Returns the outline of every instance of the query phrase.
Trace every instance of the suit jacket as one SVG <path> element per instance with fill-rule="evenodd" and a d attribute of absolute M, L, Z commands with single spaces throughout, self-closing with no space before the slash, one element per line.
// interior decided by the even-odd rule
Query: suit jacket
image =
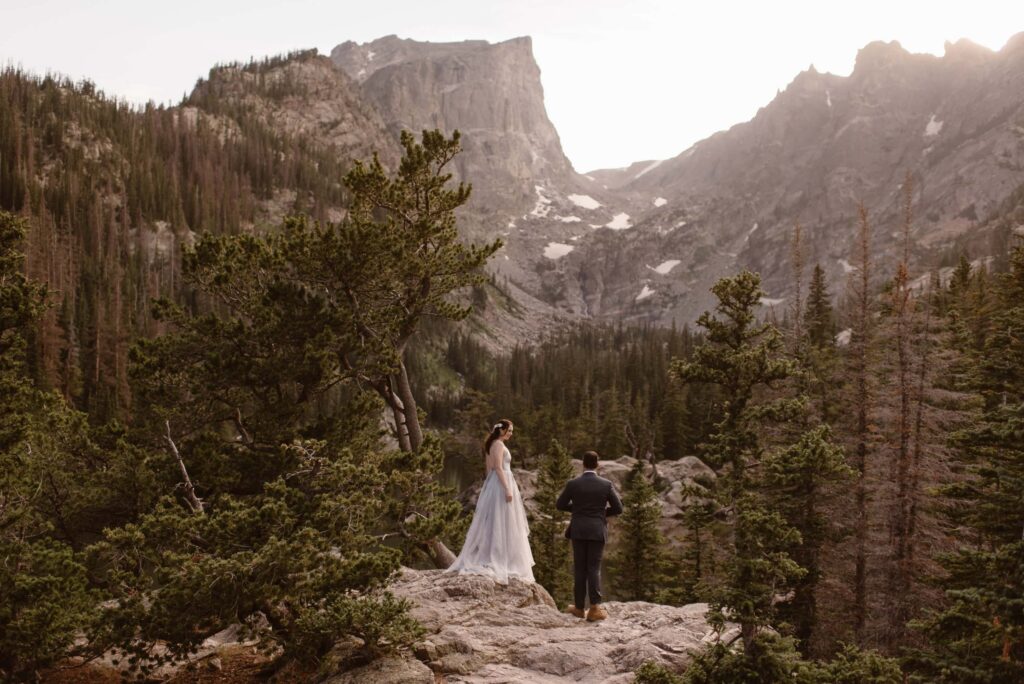
<path fill-rule="evenodd" d="M 621 514 L 623 509 L 620 499 L 611 482 L 589 470 L 582 475 L 568 482 L 556 502 L 556 509 L 563 511 L 568 511 L 572 513 L 569 529 L 565 532 L 569 539 L 607 541 L 607 517 Z"/>

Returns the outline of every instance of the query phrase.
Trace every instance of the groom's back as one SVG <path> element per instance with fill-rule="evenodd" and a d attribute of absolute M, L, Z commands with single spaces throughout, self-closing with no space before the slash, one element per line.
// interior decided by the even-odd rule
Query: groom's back
<path fill-rule="evenodd" d="M 589 471 L 569 482 L 566 491 L 572 503 L 572 519 L 570 536 L 575 539 L 605 540 L 606 536 L 606 513 L 610 500 L 617 500 L 613 493 L 613 484 L 608 480 Z"/>

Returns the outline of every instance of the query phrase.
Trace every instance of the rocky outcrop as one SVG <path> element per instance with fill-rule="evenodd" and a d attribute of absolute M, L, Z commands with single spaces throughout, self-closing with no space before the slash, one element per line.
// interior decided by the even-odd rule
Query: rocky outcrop
<path fill-rule="evenodd" d="M 454 161 L 458 177 L 473 182 L 479 208 L 491 210 L 523 210 L 534 203 L 534 186 L 539 182 L 569 179 L 574 173 L 545 110 L 539 68 L 533 56 L 531 39 L 525 36 L 494 44 L 477 40 L 449 43 L 428 43 L 389 36 L 362 45 L 347 41 L 332 49 L 331 60 L 361 85 L 363 96 L 379 110 L 396 139 L 400 130 L 418 131 L 439 128 L 447 132 L 457 129 L 465 133 L 464 152 Z"/>
<path fill-rule="evenodd" d="M 706 603 L 675 607 L 643 603 L 605 603 L 611 617 L 604 622 L 588 623 L 561 612 L 540 585 L 513 580 L 506 587 L 487 577 L 405 569 L 392 587 L 392 592 L 413 602 L 412 613 L 429 632 L 412 654 L 405 658 L 406 667 L 390 661 L 384 670 L 374 670 L 374 682 L 384 684 L 411 681 L 430 681 L 420 664 L 426 664 L 438 682 L 489 684 L 508 682 L 559 684 L 571 682 L 604 682 L 625 684 L 633 680 L 633 671 L 646 661 L 654 661 L 680 673 L 686 668 L 692 653 L 718 637 L 705 620 Z M 362 681 L 347 674 L 331 682 Z M 730 642 L 735 634 L 730 630 L 722 637 Z M 399 672 L 394 677 L 385 672 Z"/>

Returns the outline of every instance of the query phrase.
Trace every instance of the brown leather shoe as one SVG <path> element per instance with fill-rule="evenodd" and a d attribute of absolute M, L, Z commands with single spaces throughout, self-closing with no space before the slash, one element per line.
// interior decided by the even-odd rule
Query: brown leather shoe
<path fill-rule="evenodd" d="M 597 605 L 592 605 L 586 615 L 586 620 L 590 622 L 598 621 L 606 619 L 608 615 L 607 611 L 599 604 Z"/>
<path fill-rule="evenodd" d="M 574 605 L 569 605 L 564 612 L 573 616 L 581 619 L 585 617 L 585 613 L 582 609 L 578 608 Z"/>

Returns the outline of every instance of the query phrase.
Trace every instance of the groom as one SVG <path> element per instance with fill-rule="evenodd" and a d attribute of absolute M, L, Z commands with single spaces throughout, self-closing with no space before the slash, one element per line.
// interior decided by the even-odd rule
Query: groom
<path fill-rule="evenodd" d="M 597 452 L 589 451 L 583 455 L 584 474 L 568 482 L 556 502 L 556 509 L 573 513 L 565 536 L 572 540 L 574 565 L 574 605 L 567 609 L 568 613 L 592 622 L 607 618 L 607 611 L 601 607 L 600 576 L 601 561 L 607 536 L 607 517 L 621 514 L 623 509 L 619 497 L 610 481 L 597 475 L 598 457 Z M 584 603 L 588 593 L 591 607 L 584 615 Z"/>

